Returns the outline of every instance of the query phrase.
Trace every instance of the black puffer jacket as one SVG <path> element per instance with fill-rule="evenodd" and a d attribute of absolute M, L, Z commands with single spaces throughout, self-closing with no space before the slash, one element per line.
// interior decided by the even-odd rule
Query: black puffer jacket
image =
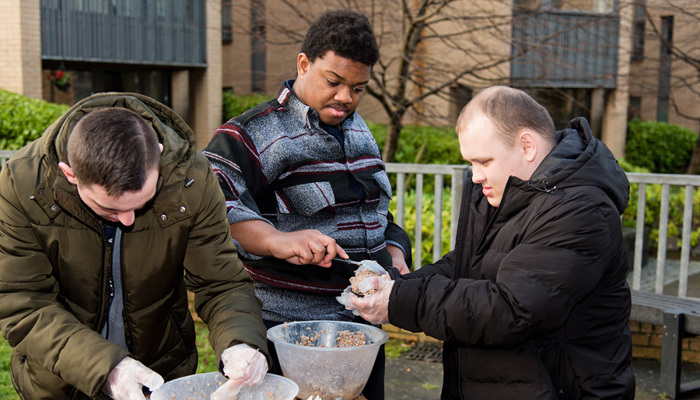
<path fill-rule="evenodd" d="M 391 324 L 413 331 L 420 331 L 444 341 L 443 359 L 445 372 L 442 399 L 634 399 L 634 375 L 630 366 L 631 344 L 628 322 L 631 304 L 630 293 L 626 280 L 628 264 L 622 241 L 620 216 L 628 202 L 629 184 L 626 176 L 608 149 L 592 136 L 585 118 L 572 120 L 566 130 L 558 132 L 558 143 L 527 182 L 511 176 L 498 210 L 491 207 L 481 192 L 482 186 L 467 182 L 461 210 L 456 249 L 434 264 L 425 266 L 394 285 L 389 304 Z"/>

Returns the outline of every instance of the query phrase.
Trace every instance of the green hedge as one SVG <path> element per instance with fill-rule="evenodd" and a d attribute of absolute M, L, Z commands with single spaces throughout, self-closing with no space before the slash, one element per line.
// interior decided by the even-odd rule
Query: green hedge
<path fill-rule="evenodd" d="M 635 119 L 629 122 L 625 151 L 628 162 L 634 165 L 647 168 L 653 173 L 684 173 L 689 162 L 697 141 L 697 134 L 683 127 L 667 123 Z"/>
<path fill-rule="evenodd" d="M 242 114 L 245 111 L 265 101 L 270 100 L 273 96 L 264 94 L 244 96 L 235 96 L 232 91 L 226 89 L 223 93 L 223 119 L 222 124 L 232 118 Z"/>
<path fill-rule="evenodd" d="M 0 149 L 16 150 L 40 137 L 48 126 L 68 110 L 69 106 L 50 103 L 43 100 L 32 99 L 7 91 L 0 89 Z"/>
<path fill-rule="evenodd" d="M 399 145 L 395 155 L 396 163 L 448 164 L 461 164 L 465 163 L 461 155 L 459 144 L 455 131 L 453 127 L 435 127 L 407 125 L 402 129 L 399 141 Z M 366 122 L 381 149 L 386 141 L 387 129 L 386 124 L 379 124 Z"/>

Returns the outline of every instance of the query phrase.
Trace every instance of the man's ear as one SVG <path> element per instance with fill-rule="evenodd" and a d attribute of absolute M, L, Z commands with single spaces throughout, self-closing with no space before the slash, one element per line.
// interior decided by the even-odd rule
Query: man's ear
<path fill-rule="evenodd" d="M 69 182 L 76 185 L 78 184 L 78 181 L 74 174 L 72 169 L 70 166 L 63 162 L 59 162 L 59 167 L 62 171 L 66 177 Z"/>
<path fill-rule="evenodd" d="M 303 79 L 308 71 L 308 70 L 310 66 L 310 62 L 306 54 L 304 53 L 299 53 L 297 57 L 297 69 L 298 79 Z"/>
<path fill-rule="evenodd" d="M 538 149 L 538 144 L 536 134 L 528 130 L 524 130 L 519 134 L 518 145 L 518 149 L 523 151 L 524 158 L 528 162 L 532 162 L 537 159 Z"/>
<path fill-rule="evenodd" d="M 158 143 L 160 151 L 161 155 L 162 154 L 164 147 L 162 143 Z"/>

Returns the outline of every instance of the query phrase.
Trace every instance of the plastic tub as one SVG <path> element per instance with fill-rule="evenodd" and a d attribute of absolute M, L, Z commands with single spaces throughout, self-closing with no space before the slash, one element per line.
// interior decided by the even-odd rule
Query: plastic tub
<path fill-rule="evenodd" d="M 209 400 L 212 393 L 222 384 L 226 382 L 227 378 L 218 372 L 190 375 L 167 382 L 159 389 L 152 393 L 150 397 L 151 400 Z M 267 373 L 264 380 L 260 385 L 253 387 L 248 387 L 241 389 L 235 400 L 293 400 L 298 392 L 298 387 L 296 383 L 284 377 Z"/>
<path fill-rule="evenodd" d="M 334 399 L 353 400 L 359 396 L 369 377 L 380 347 L 388 340 L 388 334 L 379 328 L 363 324 L 339 321 L 307 321 L 282 324 L 268 329 L 267 336 L 274 344 L 284 376 L 296 382 L 299 387 L 298 398 L 305 400 L 312 396 L 318 396 L 325 399 Z M 354 347 L 337 347 L 338 332 L 346 330 L 352 333 L 361 332 L 366 336 L 367 344 Z M 308 342 L 310 337 L 316 338 L 309 346 L 297 343 Z"/>

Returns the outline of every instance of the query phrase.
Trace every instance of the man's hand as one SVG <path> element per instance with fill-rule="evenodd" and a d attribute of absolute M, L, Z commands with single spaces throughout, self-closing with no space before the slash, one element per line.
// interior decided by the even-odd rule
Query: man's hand
<path fill-rule="evenodd" d="M 294 232 L 280 232 L 269 239 L 271 255 L 277 258 L 285 260 L 290 263 L 299 265 L 310 264 L 314 264 L 324 267 L 330 267 L 332 263 L 332 259 L 338 256 L 344 258 L 348 257 L 344 250 L 338 245 L 334 239 L 316 230 L 303 230 Z"/>
<path fill-rule="evenodd" d="M 229 380 L 218 388 L 211 396 L 211 400 L 223 400 L 232 399 L 236 397 L 241 388 L 248 386 L 256 386 L 263 382 L 268 366 L 265 356 L 257 350 L 246 344 L 238 344 L 224 350 L 221 357 L 223 364 L 223 370 Z"/>
<path fill-rule="evenodd" d="M 358 285 L 360 292 L 367 292 L 373 289 L 377 289 L 374 293 L 361 297 L 351 294 L 350 297 L 351 306 L 346 308 L 353 310 L 358 313 L 363 319 L 374 324 L 382 324 L 389 323 L 388 306 L 390 294 L 395 281 L 375 276 L 364 278 Z"/>
<path fill-rule="evenodd" d="M 400 274 L 403 275 L 410 272 L 405 260 L 405 256 L 403 250 L 397 246 L 391 245 L 387 245 L 387 249 L 390 254 L 392 258 L 392 266 L 398 269 Z"/>
<path fill-rule="evenodd" d="M 105 391 L 112 399 L 119 400 L 139 399 L 146 400 L 142 392 L 142 386 L 148 387 L 152 392 L 163 386 L 164 380 L 159 374 L 143 365 L 141 362 L 129 357 L 124 357 L 112 370 L 108 375 L 105 387 Z"/>
<path fill-rule="evenodd" d="M 304 230 L 292 232 L 282 232 L 276 229 L 272 225 L 260 220 L 249 220 L 230 225 L 232 237 L 248 252 L 260 256 L 272 256 L 297 265 L 314 264 L 323 267 L 330 267 L 332 259 L 338 256 L 345 258 L 349 257 L 345 251 L 338 245 L 334 239 L 316 230 Z"/>

